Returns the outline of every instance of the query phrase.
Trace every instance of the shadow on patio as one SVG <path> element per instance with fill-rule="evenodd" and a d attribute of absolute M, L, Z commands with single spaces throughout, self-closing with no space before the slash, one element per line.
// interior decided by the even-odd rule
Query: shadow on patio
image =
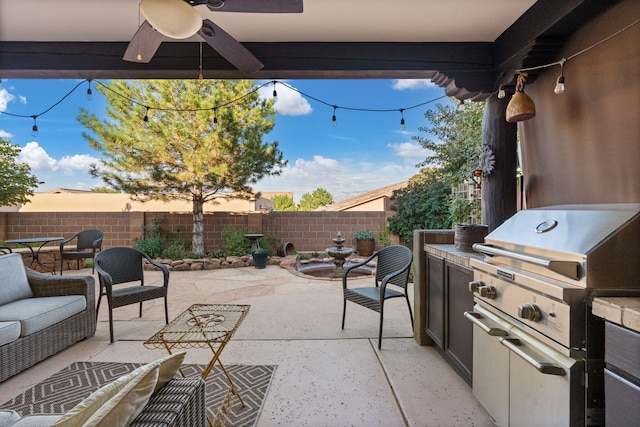
<path fill-rule="evenodd" d="M 431 347 L 421 347 L 413 340 L 405 302 L 401 299 L 387 301 L 385 317 L 382 350 L 377 351 L 378 314 L 355 304 L 348 303 L 345 330 L 341 330 L 342 293 L 340 281 L 313 280 L 293 275 L 276 265 L 265 269 L 243 268 L 171 273 L 169 295 L 169 314 L 172 319 L 194 303 L 220 303 L 251 304 L 249 314 L 221 355 L 223 364 L 278 365 L 257 425 L 262 426 L 282 425 L 335 426 L 347 425 L 420 426 L 492 426 L 489 417 L 472 395 L 471 389 Z M 141 344 L 163 326 L 163 300 L 144 302 L 143 318 L 137 318 L 138 305 L 114 309 L 115 344 L 109 344 L 108 310 L 101 306 L 96 335 L 44 361 L 0 385 L 0 402 L 6 401 L 75 361 L 148 362 L 167 354 L 162 350 L 149 350 Z M 208 363 L 211 354 L 209 350 L 189 349 L 185 363 Z M 147 272 L 149 280 L 161 281 L 160 272 Z M 91 275 L 90 268 L 79 273 Z"/>

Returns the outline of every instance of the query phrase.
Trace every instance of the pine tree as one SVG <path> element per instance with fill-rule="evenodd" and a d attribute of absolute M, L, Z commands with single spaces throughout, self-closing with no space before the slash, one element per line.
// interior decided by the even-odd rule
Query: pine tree
<path fill-rule="evenodd" d="M 91 174 L 102 178 L 105 183 L 116 189 L 131 194 L 135 200 L 190 200 L 193 207 L 193 226 L 192 253 L 204 253 L 203 204 L 230 195 L 236 198 L 250 199 L 254 195 L 251 186 L 266 175 L 277 175 L 286 164 L 276 142 L 263 142 L 263 137 L 274 127 L 273 100 L 260 99 L 252 80 L 165 80 L 125 81 L 115 80 L 96 88 L 107 97 L 107 119 L 101 120 L 82 108 L 78 120 L 92 132 L 82 134 L 93 148 L 102 152 L 103 158 L 100 165 L 92 165 Z"/>

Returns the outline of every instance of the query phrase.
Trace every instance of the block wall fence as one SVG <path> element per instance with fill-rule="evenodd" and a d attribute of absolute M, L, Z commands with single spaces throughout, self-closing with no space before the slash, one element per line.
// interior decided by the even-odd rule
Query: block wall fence
<path fill-rule="evenodd" d="M 282 243 L 289 242 L 293 244 L 296 251 L 321 251 L 334 244 L 331 240 L 339 230 L 345 239 L 345 246 L 355 246 L 352 236 L 356 230 L 368 229 L 376 233 L 387 225 L 386 219 L 393 212 L 273 212 L 267 213 L 248 213 L 214 212 L 204 214 L 204 229 L 205 249 L 208 253 L 220 248 L 223 242 L 221 231 L 230 224 L 239 228 L 246 226 L 249 232 L 275 235 Z M 187 241 L 191 242 L 192 226 L 192 213 L 152 212 L 40 212 L 34 213 L 0 212 L 0 244 L 6 240 L 42 236 L 59 236 L 67 238 L 84 229 L 97 228 L 105 232 L 103 248 L 118 246 L 131 246 L 135 238 L 142 235 L 144 225 L 149 225 L 157 221 L 167 230 L 179 234 Z M 392 243 L 399 243 L 398 236 L 391 235 Z"/>

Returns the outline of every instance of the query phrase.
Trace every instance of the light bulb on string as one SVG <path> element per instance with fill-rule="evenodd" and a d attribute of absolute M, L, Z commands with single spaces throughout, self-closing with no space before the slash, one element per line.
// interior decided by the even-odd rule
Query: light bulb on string
<path fill-rule="evenodd" d="M 277 83 L 274 79 L 273 84 L 273 99 L 274 103 L 278 101 L 278 97 L 276 87 L 276 83 Z"/>
<path fill-rule="evenodd" d="M 499 90 L 497 94 L 498 99 L 504 99 L 506 96 L 506 92 L 504 88 L 504 85 L 500 85 Z"/>
<path fill-rule="evenodd" d="M 37 137 L 38 135 L 39 130 L 38 129 L 37 123 L 36 121 L 37 117 L 38 116 L 34 115 L 30 117 L 32 117 L 34 121 L 34 123 L 32 127 L 32 136 Z"/>
<path fill-rule="evenodd" d="M 561 71 L 560 75 L 557 79 L 554 91 L 555 94 L 560 94 L 564 93 L 565 89 L 565 88 L 564 65 L 566 61 L 566 58 L 561 58 L 563 59 L 559 62 L 561 67 Z"/>
<path fill-rule="evenodd" d="M 405 120 L 403 114 L 404 109 L 400 109 L 401 116 L 400 127 L 401 130 L 405 130 Z"/>
<path fill-rule="evenodd" d="M 336 113 L 337 106 L 333 106 L 332 124 L 333 127 L 335 127 L 337 126 L 337 122 Z"/>
<path fill-rule="evenodd" d="M 146 107 L 146 111 L 144 116 L 143 118 L 143 122 L 147 123 L 149 120 L 148 114 L 150 107 Z"/>
<path fill-rule="evenodd" d="M 213 120 L 213 124 L 214 128 L 217 128 L 218 124 L 217 112 L 217 108 L 213 108 L 214 116 Z"/>
<path fill-rule="evenodd" d="M 88 101 L 93 99 L 93 96 L 91 86 L 91 80 L 88 80 L 88 86 L 89 86 L 86 92 Z"/>

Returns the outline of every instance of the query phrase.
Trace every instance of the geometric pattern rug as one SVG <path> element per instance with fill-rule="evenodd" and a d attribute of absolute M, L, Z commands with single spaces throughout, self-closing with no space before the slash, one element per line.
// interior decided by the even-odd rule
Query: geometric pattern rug
<path fill-rule="evenodd" d="M 24 416 L 32 414 L 60 414 L 65 413 L 94 391 L 106 384 L 142 365 L 141 363 L 89 362 L 75 362 L 9 401 L 0 405 L 1 409 L 12 409 Z M 276 365 L 227 365 L 225 366 L 245 404 L 244 408 L 237 399 L 233 399 L 226 425 L 248 427 L 255 425 L 262 409 L 263 404 L 276 368 Z M 229 383 L 221 369 L 216 365 L 211 371 L 206 381 L 206 403 L 208 415 L 214 418 L 229 389 Z M 182 368 L 186 377 L 199 376 L 205 365 L 184 364 Z"/>

